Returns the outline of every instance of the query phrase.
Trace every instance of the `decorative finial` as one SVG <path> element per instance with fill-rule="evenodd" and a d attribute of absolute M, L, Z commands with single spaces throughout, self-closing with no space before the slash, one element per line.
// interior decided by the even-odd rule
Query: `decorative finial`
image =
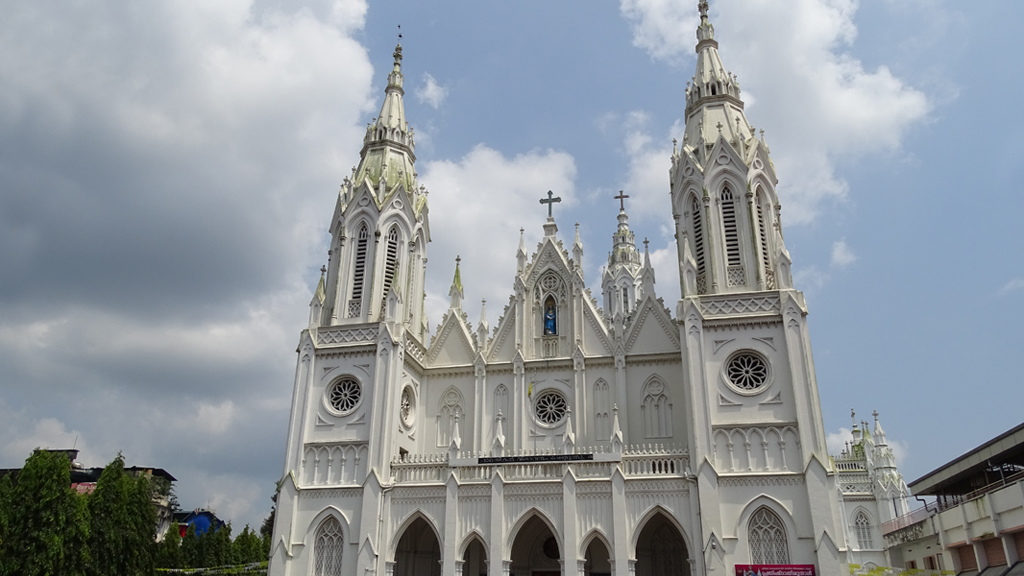
<path fill-rule="evenodd" d="M 645 253 L 648 249 L 648 246 L 649 242 L 648 238 L 645 237 L 643 243 L 645 247 Z"/>
<path fill-rule="evenodd" d="M 701 0 L 698 4 L 698 11 L 699 9 L 701 19 L 703 20 L 708 18 L 708 12 L 709 6 L 707 0 Z"/>
<path fill-rule="evenodd" d="M 458 255 L 457 254 L 456 261 L 457 266 L 458 266 L 461 260 L 461 257 Z"/>
<path fill-rule="evenodd" d="M 716 126 L 720 135 L 721 135 L 723 126 L 724 125 L 720 122 L 718 122 Z"/>
<path fill-rule="evenodd" d="M 853 426 L 856 427 L 856 425 L 855 412 L 853 408 L 851 408 L 851 421 L 853 422 Z"/>
<path fill-rule="evenodd" d="M 872 414 L 874 418 L 875 421 L 877 422 L 879 414 L 877 410 L 874 410 Z"/>
<path fill-rule="evenodd" d="M 402 26 L 398 25 L 398 39 L 395 50 L 393 54 L 394 60 L 394 64 L 396 67 L 400 67 L 400 64 L 403 58 L 402 53 L 401 39 L 402 39 L 401 27 Z"/>
<path fill-rule="evenodd" d="M 326 272 L 327 271 L 326 266 L 322 266 L 320 270 L 322 275 L 323 276 Z"/>

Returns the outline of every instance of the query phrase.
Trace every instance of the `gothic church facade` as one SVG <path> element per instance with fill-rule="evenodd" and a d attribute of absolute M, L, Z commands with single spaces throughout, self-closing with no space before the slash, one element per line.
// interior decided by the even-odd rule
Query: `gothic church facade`
<path fill-rule="evenodd" d="M 733 574 L 737 564 L 813 564 L 819 574 L 838 574 L 848 559 L 853 522 L 826 446 L 802 293 L 793 286 L 775 189 L 777 181 L 767 145 L 747 121 L 736 78 L 726 71 L 702 0 L 697 70 L 685 93 L 686 135 L 671 157 L 670 178 L 682 295 L 669 306 L 657 293 L 649 254 L 638 250 L 623 207 L 602 282 L 601 307 L 585 286 L 579 231 L 567 250 L 550 215 L 535 251 L 520 243 L 510 299 L 493 331 L 483 317 L 474 329 L 462 309 L 463 289 L 457 264 L 449 309 L 429 342 L 424 309 L 426 250 L 431 237 L 427 191 L 416 181 L 414 133 L 405 120 L 400 45 L 379 116 L 367 127 L 359 165 L 343 186 L 330 222 L 331 258 L 310 305 L 309 325 L 300 337 L 283 477 L 280 482 L 270 566 L 271 575 L 414 576 L 591 576 Z M 876 564 L 884 563 L 881 550 L 869 551 Z"/>

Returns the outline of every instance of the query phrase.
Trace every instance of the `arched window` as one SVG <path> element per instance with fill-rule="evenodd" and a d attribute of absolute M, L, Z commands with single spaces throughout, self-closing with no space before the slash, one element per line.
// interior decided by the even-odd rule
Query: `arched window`
<path fill-rule="evenodd" d="M 386 310 L 386 300 L 394 282 L 397 269 L 398 269 L 398 242 L 399 236 L 397 226 L 393 226 L 388 234 L 386 250 L 386 259 L 385 263 L 383 284 L 382 297 L 381 316 L 384 317 Z"/>
<path fill-rule="evenodd" d="M 353 273 L 353 283 L 351 297 L 349 301 L 348 312 L 348 318 L 358 318 L 361 314 L 361 307 L 364 284 L 369 233 L 366 224 L 362 224 L 359 230 L 357 237 L 356 254 Z"/>
<path fill-rule="evenodd" d="M 693 228 L 693 243 L 694 257 L 696 262 L 698 275 L 703 275 L 705 272 L 705 257 L 703 231 L 703 227 L 700 202 L 695 197 L 691 197 L 691 213 Z"/>
<path fill-rule="evenodd" d="M 854 522 L 854 527 L 859 549 L 866 550 L 873 548 L 871 524 L 869 519 L 863 511 L 859 511 Z"/>
<path fill-rule="evenodd" d="M 629 290 L 628 286 L 622 286 L 623 311 L 624 314 L 628 314 L 630 311 L 630 307 Z"/>
<path fill-rule="evenodd" d="M 721 197 L 723 232 L 724 230 L 727 261 L 729 267 L 740 266 L 741 262 L 738 231 L 737 227 L 736 204 L 733 194 L 727 186 L 723 191 Z"/>
<path fill-rule="evenodd" d="M 463 412 L 461 405 L 462 401 L 462 395 L 455 387 L 450 387 L 443 395 L 440 402 L 437 419 L 437 447 L 446 447 L 450 444 L 452 437 L 452 433 L 457 419 L 461 419 Z"/>
<path fill-rule="evenodd" d="M 604 441 L 610 439 L 611 433 L 611 426 L 610 415 L 611 407 L 609 385 L 604 379 L 599 379 L 594 385 L 595 430 L 595 440 L 600 441 Z"/>
<path fill-rule="evenodd" d="M 766 270 L 770 270 L 770 257 L 768 237 L 768 232 L 769 228 L 768 221 L 769 216 L 765 213 L 769 210 L 763 193 L 760 189 L 757 198 L 757 215 L 762 256 L 763 263 Z"/>
<path fill-rule="evenodd" d="M 648 382 L 644 390 L 644 398 L 642 406 L 646 438 L 665 438 L 672 437 L 671 404 L 664 385 L 661 381 L 655 378 Z"/>
<path fill-rule="evenodd" d="M 340 576 L 342 572 L 343 539 L 341 525 L 337 519 L 332 516 L 325 519 L 317 529 L 314 544 L 314 563 L 313 576 Z"/>
<path fill-rule="evenodd" d="M 751 516 L 748 526 L 750 558 L 752 564 L 789 564 L 788 544 L 784 525 L 778 515 L 769 508 L 762 506 Z"/>

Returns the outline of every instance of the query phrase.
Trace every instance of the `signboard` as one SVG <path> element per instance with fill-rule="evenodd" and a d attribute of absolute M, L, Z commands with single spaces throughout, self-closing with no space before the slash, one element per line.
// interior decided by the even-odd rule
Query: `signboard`
<path fill-rule="evenodd" d="M 736 564 L 736 576 L 816 576 L 815 565 L 742 565 Z"/>
<path fill-rule="evenodd" d="M 500 464 L 531 463 L 567 462 L 582 461 L 592 461 L 594 458 L 593 454 L 553 454 L 551 455 L 515 456 L 503 457 L 481 457 L 477 459 L 479 465 Z"/>

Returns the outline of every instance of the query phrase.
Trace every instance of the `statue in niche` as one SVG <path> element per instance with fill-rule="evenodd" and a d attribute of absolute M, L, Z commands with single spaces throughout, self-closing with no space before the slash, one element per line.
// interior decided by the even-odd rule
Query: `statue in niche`
<path fill-rule="evenodd" d="M 556 320 L 556 306 L 553 298 L 549 296 L 545 303 L 544 316 L 544 335 L 557 335 Z"/>

